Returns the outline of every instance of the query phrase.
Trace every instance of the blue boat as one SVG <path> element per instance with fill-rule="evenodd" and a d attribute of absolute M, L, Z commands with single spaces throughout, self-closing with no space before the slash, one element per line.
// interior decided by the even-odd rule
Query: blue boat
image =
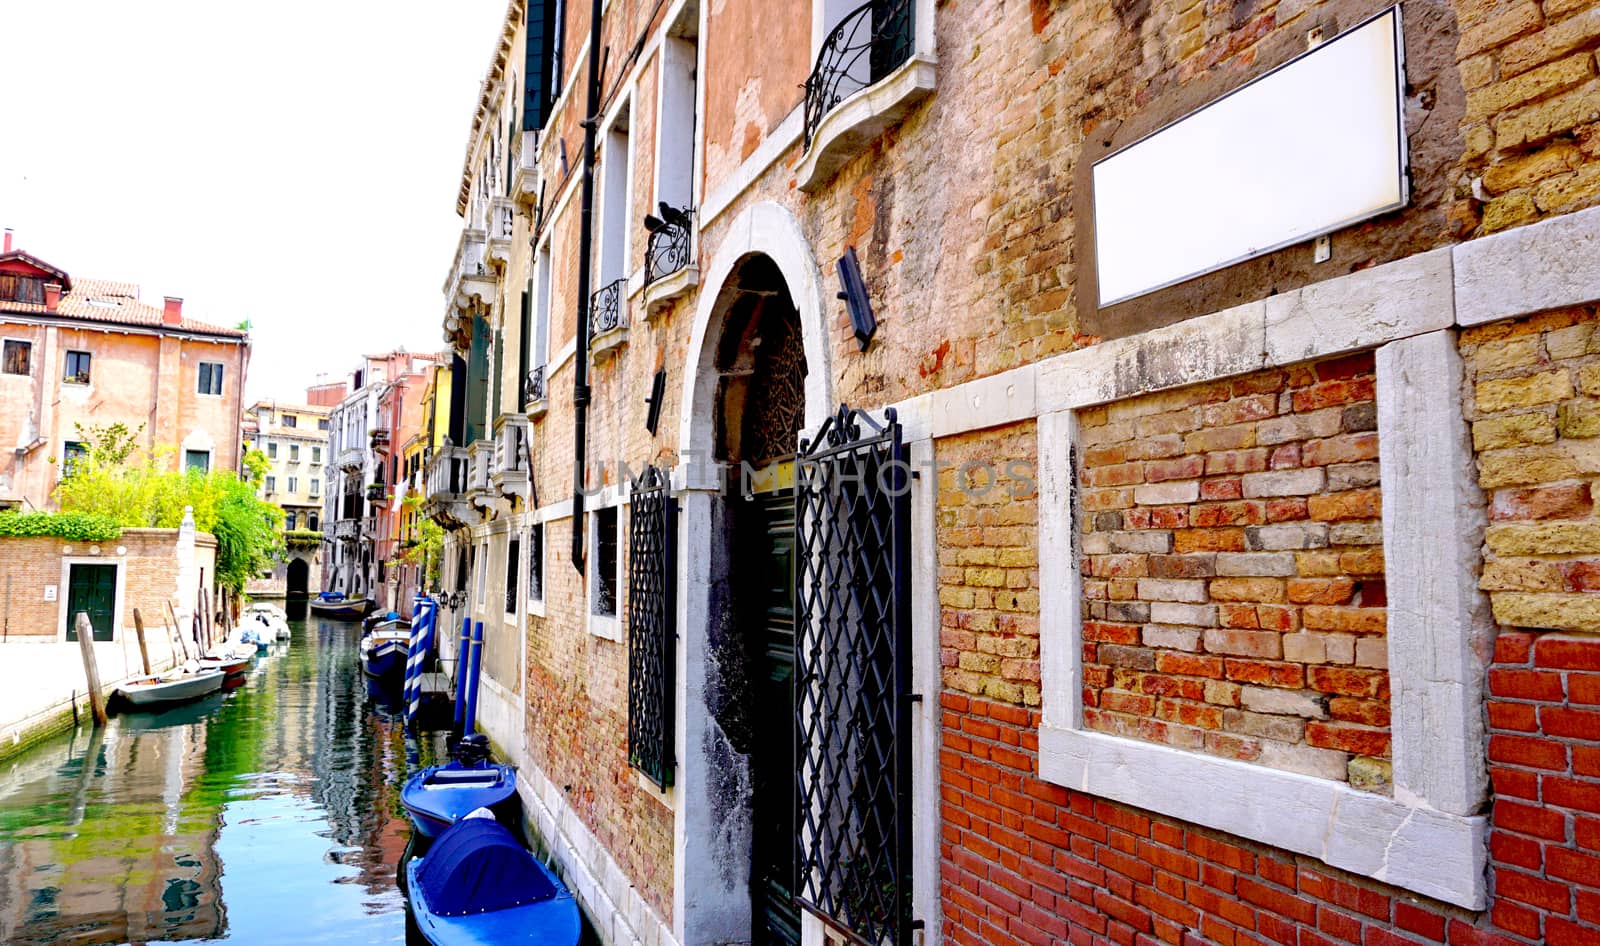
<path fill-rule="evenodd" d="M 361 640 L 359 647 L 359 657 L 363 672 L 368 676 L 382 682 L 398 684 L 403 680 L 408 655 L 409 639 L 409 630 L 379 630 Z"/>
<path fill-rule="evenodd" d="M 489 809 L 503 821 L 514 825 L 519 817 L 514 768 L 489 761 L 489 747 L 485 736 L 475 733 L 463 737 L 456 745 L 452 760 L 444 765 L 425 768 L 408 779 L 401 791 L 401 800 L 416 830 L 415 849 L 426 850 L 429 843 L 467 815 L 481 808 Z"/>
<path fill-rule="evenodd" d="M 316 598 L 309 601 L 308 606 L 313 614 L 338 620 L 358 620 L 367 614 L 375 604 L 371 599 L 364 598 L 350 599 L 340 592 L 322 592 Z"/>
<path fill-rule="evenodd" d="M 417 928 L 432 946 L 507 946 L 518 943 L 545 946 L 572 946 L 580 940 L 581 924 L 576 900 L 560 879 L 520 845 L 512 834 L 486 811 L 466 817 L 442 834 L 427 855 L 414 858 L 406 864 L 408 902 Z"/>

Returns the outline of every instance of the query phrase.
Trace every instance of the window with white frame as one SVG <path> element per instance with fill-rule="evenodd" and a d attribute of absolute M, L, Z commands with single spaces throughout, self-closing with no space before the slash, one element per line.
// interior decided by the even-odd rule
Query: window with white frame
<path fill-rule="evenodd" d="M 322 448 L 319 446 L 313 446 L 311 449 L 311 462 L 314 464 L 320 464 L 322 461 Z"/>
<path fill-rule="evenodd" d="M 290 444 L 288 458 L 289 462 L 296 463 L 300 461 L 300 446 L 297 444 Z"/>
<path fill-rule="evenodd" d="M 293 493 L 298 492 L 298 481 L 296 476 L 289 476 L 287 479 L 287 486 L 288 492 Z"/>
<path fill-rule="evenodd" d="M 655 190 L 656 200 L 678 209 L 689 209 L 693 201 L 694 148 L 696 125 L 698 41 L 698 3 L 690 0 L 669 32 L 662 48 Z"/>
<path fill-rule="evenodd" d="M 264 482 L 264 488 L 266 493 L 269 494 L 276 492 L 276 486 L 277 480 L 275 475 L 266 475 Z"/>
<path fill-rule="evenodd" d="M 91 380 L 91 353 L 85 351 L 69 350 L 65 352 L 63 376 L 63 382 L 67 383 L 88 385 Z"/>
<path fill-rule="evenodd" d="M 198 375 L 197 392 L 202 395 L 209 396 L 221 396 L 223 392 L 224 365 L 220 363 L 208 362 L 200 362 L 198 368 Z"/>
<path fill-rule="evenodd" d="M 320 480 L 317 478 L 311 478 L 309 485 L 309 496 L 316 497 L 320 495 Z"/>
<path fill-rule="evenodd" d="M 278 456 L 278 443 L 271 441 L 267 441 L 264 446 L 267 455 L 269 459 L 276 459 Z"/>
<path fill-rule="evenodd" d="M 620 583 L 619 563 L 618 508 L 612 506 L 596 510 L 592 517 L 589 563 L 591 592 L 590 597 L 590 613 L 599 617 L 615 618 L 618 612 L 618 591 Z"/>
<path fill-rule="evenodd" d="M 505 613 L 510 616 L 517 611 L 517 602 L 519 598 L 519 584 L 521 545 L 519 538 L 513 536 L 508 540 L 505 574 Z"/>
<path fill-rule="evenodd" d="M 596 249 L 599 255 L 597 270 L 599 278 L 595 286 L 602 288 L 627 277 L 630 264 L 631 227 L 628 222 L 630 217 L 632 154 L 629 129 L 630 117 L 630 104 L 624 103 L 605 134 L 601 165 L 602 182 L 600 238 Z"/>
<path fill-rule="evenodd" d="M 544 571 L 543 567 L 544 547 L 544 523 L 534 523 L 528 530 L 528 568 L 527 597 L 530 607 L 544 603 Z"/>

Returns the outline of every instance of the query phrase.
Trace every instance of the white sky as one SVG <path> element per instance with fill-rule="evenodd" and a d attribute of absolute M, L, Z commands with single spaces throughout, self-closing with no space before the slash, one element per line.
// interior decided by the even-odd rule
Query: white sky
<path fill-rule="evenodd" d="M 0 134 L 0 226 L 16 230 L 16 245 L 76 276 L 138 282 L 146 303 L 181 295 L 186 316 L 230 326 L 249 318 L 254 342 L 246 397 L 297 400 L 320 373 L 343 378 L 362 351 L 441 349 L 442 286 L 461 229 L 454 202 L 477 91 L 497 42 L 507 0 L 273 0 L 264 4 L 206 0 L 0 0 L 0 84 L 8 93 Z"/>

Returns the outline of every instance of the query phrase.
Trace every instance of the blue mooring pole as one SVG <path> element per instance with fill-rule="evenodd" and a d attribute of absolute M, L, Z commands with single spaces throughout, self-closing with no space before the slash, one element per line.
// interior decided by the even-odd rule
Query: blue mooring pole
<path fill-rule="evenodd" d="M 483 642 L 483 625 L 481 621 L 473 622 L 471 639 L 469 643 L 469 660 L 467 666 L 467 686 L 465 715 L 462 731 L 463 735 L 472 733 L 475 728 Z"/>
<path fill-rule="evenodd" d="M 470 617 L 463 617 L 456 662 L 454 718 L 454 728 L 459 732 L 465 733 L 463 722 L 466 705 L 466 683 L 469 665 L 471 622 Z"/>

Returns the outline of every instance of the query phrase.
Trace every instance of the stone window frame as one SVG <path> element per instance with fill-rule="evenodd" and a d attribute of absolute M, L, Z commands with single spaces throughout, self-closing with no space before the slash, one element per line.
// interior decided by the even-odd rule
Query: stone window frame
<path fill-rule="evenodd" d="M 588 633 L 605 640 L 620 643 L 625 642 L 624 603 L 626 594 L 627 554 L 626 513 L 628 498 L 624 489 L 614 486 L 607 486 L 587 504 L 584 513 L 586 520 L 586 545 L 584 603 L 585 628 Z M 617 549 L 614 579 L 616 592 L 616 609 L 614 614 L 606 615 L 595 611 L 594 582 L 598 560 L 597 552 L 599 513 L 604 510 L 614 510 L 616 517 Z"/>
<path fill-rule="evenodd" d="M 1481 713 L 1484 664 L 1477 655 L 1495 631 L 1486 600 L 1476 586 L 1485 515 L 1462 405 L 1463 367 L 1456 344 L 1451 252 L 1446 248 L 1136 336 L 1095 346 L 1038 371 L 1039 549 L 1072 549 L 1072 555 L 1040 554 L 1042 713 L 1039 733 L 1041 777 L 1058 784 L 1310 856 L 1343 869 L 1474 910 L 1486 906 L 1487 783 Z M 1361 350 L 1375 350 L 1385 560 L 1408 562 L 1405 571 L 1387 571 L 1393 798 L 1333 781 L 1085 729 L 1083 721 L 1077 410 L 1155 392 Z M 1197 805 L 1195 786 L 1210 788 Z"/>
<path fill-rule="evenodd" d="M 546 566 L 546 510 L 537 510 L 527 516 L 524 542 L 528 553 L 528 575 L 524 576 L 524 609 L 527 614 L 538 617 L 546 617 L 548 594 L 546 588 L 548 578 Z M 536 560 L 539 579 L 539 586 L 537 598 L 533 592 L 532 573 Z M 539 536 L 536 542 L 533 537 L 536 530 Z"/>
<path fill-rule="evenodd" d="M 57 596 L 59 603 L 55 637 L 58 643 L 66 643 L 68 623 L 74 617 L 68 613 L 69 604 L 71 567 L 78 564 L 87 565 L 103 565 L 110 564 L 115 566 L 115 592 L 113 605 L 112 634 L 111 642 L 122 642 L 124 638 L 123 630 L 128 576 L 127 561 L 122 547 L 118 547 L 115 556 L 101 554 L 97 543 L 85 543 L 89 548 L 90 555 L 75 552 L 72 545 L 62 546 L 60 562 L 60 591 Z"/>

